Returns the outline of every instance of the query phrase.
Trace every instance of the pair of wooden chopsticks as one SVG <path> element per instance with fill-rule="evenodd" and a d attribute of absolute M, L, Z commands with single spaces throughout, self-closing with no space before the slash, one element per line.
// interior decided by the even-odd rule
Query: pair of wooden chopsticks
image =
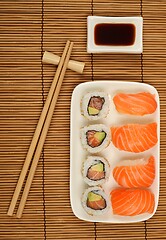
<path fill-rule="evenodd" d="M 37 166 L 41 153 L 44 143 L 49 127 L 54 110 L 62 83 L 65 73 L 70 57 L 73 45 L 73 42 L 67 41 L 61 58 L 54 78 L 51 86 L 44 106 L 36 128 L 34 135 L 27 154 L 23 167 L 12 198 L 7 214 L 7 215 L 12 216 L 19 196 L 21 190 L 26 176 L 31 162 L 32 160 L 32 162 L 26 182 L 20 202 L 17 212 L 16 216 L 17 218 L 21 218 L 26 202 L 28 195 L 33 179 Z"/>

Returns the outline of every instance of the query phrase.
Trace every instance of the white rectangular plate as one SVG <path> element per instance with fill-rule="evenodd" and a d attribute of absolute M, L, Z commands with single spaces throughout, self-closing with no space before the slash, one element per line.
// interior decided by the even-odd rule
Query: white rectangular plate
<path fill-rule="evenodd" d="M 159 163 L 160 129 L 160 109 L 158 92 L 155 88 L 147 84 L 131 82 L 113 81 L 97 81 L 95 82 L 89 82 L 78 85 L 73 91 L 71 103 L 71 117 L 70 140 L 70 194 L 71 206 L 74 214 L 80 219 L 93 222 L 125 223 L 144 221 L 152 217 L 157 209 L 159 194 L 159 173 L 160 167 Z M 132 153 L 120 151 L 114 147 L 111 142 L 107 148 L 101 152 L 101 155 L 109 161 L 111 168 L 111 172 L 116 164 L 122 159 L 129 159 L 145 157 L 152 155 L 155 157 L 155 180 L 149 189 L 155 194 L 155 206 L 153 214 L 148 214 L 148 213 L 130 217 L 114 215 L 111 208 L 106 214 L 98 216 L 92 216 L 87 214 L 83 208 L 81 203 L 82 193 L 89 187 L 84 181 L 82 175 L 82 169 L 83 161 L 90 155 L 87 151 L 83 149 L 80 139 L 80 129 L 86 125 L 98 123 L 102 123 L 108 126 L 115 126 L 119 124 L 136 123 L 146 124 L 144 123 L 157 122 L 158 128 L 158 143 L 152 148 L 142 153 Z M 155 113 L 143 116 L 135 116 L 124 114 L 119 114 L 116 110 L 112 100 L 112 98 L 117 92 L 132 93 L 137 93 L 142 91 L 154 94 L 157 102 L 157 109 Z M 104 91 L 110 95 L 110 111 L 108 115 L 105 119 L 91 122 L 81 115 L 81 110 L 80 105 L 82 97 L 89 91 Z M 112 190 L 118 186 L 111 174 L 109 180 L 102 186 L 108 196 Z"/>

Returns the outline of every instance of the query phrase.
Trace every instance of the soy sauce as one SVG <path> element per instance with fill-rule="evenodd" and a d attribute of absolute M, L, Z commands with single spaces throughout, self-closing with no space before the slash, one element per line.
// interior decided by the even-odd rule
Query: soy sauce
<path fill-rule="evenodd" d="M 129 46 L 134 44 L 135 38 L 135 26 L 134 24 L 118 23 L 102 23 L 96 25 L 94 31 L 94 36 L 95 44 L 98 45 L 117 46 Z"/>

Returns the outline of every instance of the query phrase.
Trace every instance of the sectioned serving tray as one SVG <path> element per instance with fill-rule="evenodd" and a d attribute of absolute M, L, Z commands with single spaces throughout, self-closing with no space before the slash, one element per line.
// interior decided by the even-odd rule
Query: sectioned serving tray
<path fill-rule="evenodd" d="M 111 81 L 97 81 L 95 82 L 89 82 L 80 84 L 74 89 L 71 102 L 70 143 L 70 197 L 72 210 L 76 217 L 83 220 L 94 222 L 123 223 L 137 222 L 146 220 L 152 217 L 156 211 L 158 203 L 159 193 L 159 173 L 160 167 L 159 163 L 160 137 L 160 113 L 159 96 L 157 91 L 154 87 L 147 84 L 133 82 Z M 143 124 L 149 123 L 153 122 L 157 122 L 157 128 L 158 142 L 154 147 L 142 153 L 133 153 L 117 150 L 111 142 L 108 147 L 98 155 L 105 157 L 109 161 L 110 167 L 110 175 L 109 179 L 102 187 L 109 198 L 109 196 L 112 189 L 119 187 L 113 178 L 112 171 L 116 164 L 122 159 L 128 159 L 147 157 L 151 155 L 155 156 L 155 178 L 153 183 L 149 189 L 152 191 L 155 197 L 155 207 L 153 213 L 151 214 L 146 213 L 135 216 L 121 216 L 113 214 L 111 206 L 108 212 L 102 215 L 92 216 L 86 213 L 82 206 L 81 200 L 83 192 L 89 187 L 84 181 L 82 175 L 82 170 L 83 162 L 90 154 L 82 146 L 80 138 L 80 129 L 86 125 L 102 123 L 109 127 L 131 123 L 136 123 Z M 134 116 L 125 114 L 121 114 L 117 112 L 112 99 L 114 95 L 119 92 L 128 93 L 149 92 L 155 95 L 155 98 L 157 102 L 157 108 L 154 113 L 143 116 Z M 83 116 L 82 117 L 80 104 L 83 96 L 89 91 L 103 91 L 109 94 L 110 98 L 110 110 L 108 116 L 104 119 L 96 121 L 90 121 Z"/>

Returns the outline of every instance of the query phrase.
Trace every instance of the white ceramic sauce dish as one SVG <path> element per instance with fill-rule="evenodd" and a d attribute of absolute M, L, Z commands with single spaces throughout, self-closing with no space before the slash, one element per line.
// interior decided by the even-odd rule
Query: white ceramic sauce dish
<path fill-rule="evenodd" d="M 87 52 L 90 53 L 130 53 L 137 54 L 142 53 L 143 49 L 143 18 L 141 17 L 110 17 L 92 16 L 88 16 L 87 21 Z M 96 44 L 95 35 L 95 29 L 98 24 L 116 24 L 120 25 L 124 24 L 133 25 L 135 29 L 135 35 L 133 44 L 129 45 L 111 45 L 107 44 L 102 46 L 102 42 L 100 45 Z M 120 36 L 119 39 L 124 37 L 125 33 L 124 31 Z M 101 34 L 104 36 L 106 35 Z"/>
<path fill-rule="evenodd" d="M 128 223 L 144 221 L 152 217 L 155 213 L 157 208 L 159 196 L 159 182 L 160 160 L 160 106 L 158 92 L 153 86 L 142 83 L 118 81 L 97 81 L 95 82 L 88 82 L 80 84 L 74 89 L 71 100 L 70 139 L 70 198 L 72 210 L 76 217 L 83 220 L 94 222 L 123 223 Z M 155 146 L 141 153 L 133 153 L 119 150 L 110 142 L 109 146 L 99 154 L 108 160 L 110 165 L 110 176 L 107 182 L 102 185 L 102 187 L 109 198 L 111 190 L 120 186 L 115 181 L 112 175 L 112 170 L 122 159 L 147 158 L 151 155 L 153 155 L 155 159 L 155 178 L 153 183 L 149 189 L 154 195 L 155 199 L 155 205 L 153 213 L 145 213 L 134 216 L 122 216 L 113 214 L 111 203 L 109 211 L 102 215 L 93 216 L 88 214 L 84 209 L 81 201 L 83 193 L 89 186 L 84 181 L 82 174 L 82 168 L 84 160 L 90 155 L 82 146 L 80 138 L 80 129 L 86 125 L 102 123 L 109 127 L 131 123 L 147 124 L 145 123 L 157 122 L 157 133 L 158 141 Z M 136 116 L 118 113 L 113 102 L 113 98 L 118 92 L 130 93 L 148 92 L 155 95 L 155 99 L 157 103 L 157 108 L 154 113 L 143 116 Z M 83 96 L 89 91 L 102 91 L 109 94 L 110 98 L 110 108 L 109 113 L 106 118 L 95 121 L 89 121 L 82 115 L 80 104 Z"/>

